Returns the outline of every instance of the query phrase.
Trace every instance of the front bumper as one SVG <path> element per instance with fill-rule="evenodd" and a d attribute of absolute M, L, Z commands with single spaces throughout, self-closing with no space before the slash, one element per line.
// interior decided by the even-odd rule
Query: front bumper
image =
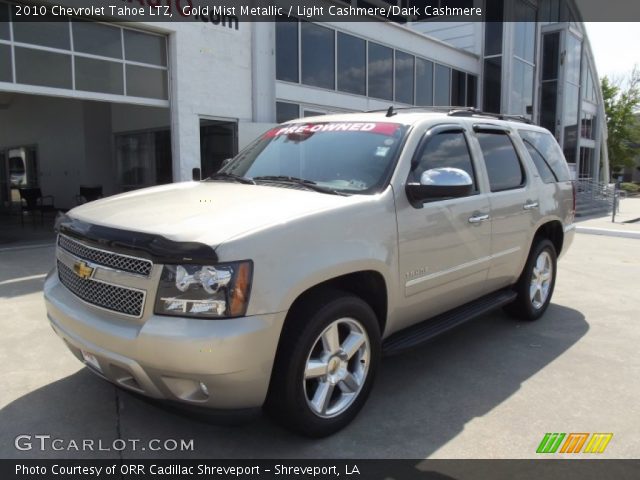
<path fill-rule="evenodd" d="M 240 409 L 260 407 L 266 397 L 278 342 L 286 312 L 223 320 L 204 320 L 148 314 L 138 321 L 98 309 L 81 301 L 62 285 L 55 271 L 46 278 L 44 294 L 48 318 L 56 334 L 61 337 L 74 355 L 89 366 L 92 371 L 121 387 L 154 398 L 219 409 Z M 98 364 L 97 368 L 84 360 L 83 351 L 94 357 Z"/>

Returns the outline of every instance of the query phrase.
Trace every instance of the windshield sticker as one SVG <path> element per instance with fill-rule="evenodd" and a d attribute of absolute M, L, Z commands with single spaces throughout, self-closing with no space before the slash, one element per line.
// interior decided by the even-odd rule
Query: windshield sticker
<path fill-rule="evenodd" d="M 265 137 L 270 138 L 282 135 L 308 135 L 317 133 L 332 132 L 364 132 L 380 134 L 388 136 L 394 135 L 401 125 L 394 123 L 368 122 L 367 123 L 337 122 L 329 123 L 297 124 L 288 126 L 278 127 L 266 132 Z"/>

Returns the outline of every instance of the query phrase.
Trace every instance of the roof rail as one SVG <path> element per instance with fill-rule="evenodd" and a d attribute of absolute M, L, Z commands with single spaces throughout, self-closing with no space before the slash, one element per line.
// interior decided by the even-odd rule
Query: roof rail
<path fill-rule="evenodd" d="M 475 116 L 495 118 L 496 119 L 510 121 L 517 121 L 528 124 L 532 123 L 530 119 L 522 115 L 504 114 L 496 113 L 484 112 L 478 109 L 471 107 L 472 108 L 466 107 L 463 109 L 449 111 L 448 115 L 453 116 Z"/>
<path fill-rule="evenodd" d="M 474 107 L 460 106 L 424 106 L 402 107 L 394 107 L 393 105 L 385 109 L 379 109 L 366 111 L 365 113 L 386 113 L 386 116 L 392 116 L 398 111 L 429 111 L 446 113 L 450 116 L 471 117 L 475 116 L 492 118 L 509 121 L 517 121 L 528 124 L 532 123 L 530 119 L 522 115 L 502 114 L 496 113 L 484 112 Z"/>

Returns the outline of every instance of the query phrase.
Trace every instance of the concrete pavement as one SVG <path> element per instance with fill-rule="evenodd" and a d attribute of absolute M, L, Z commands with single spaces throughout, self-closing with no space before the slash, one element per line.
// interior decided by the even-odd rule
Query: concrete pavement
<path fill-rule="evenodd" d="M 619 211 L 617 211 L 614 222 L 611 214 L 583 218 L 579 217 L 576 219 L 577 231 L 581 233 L 585 233 L 597 235 L 605 235 L 618 237 L 640 239 L 640 197 L 630 197 L 621 199 L 619 203 Z"/>
<path fill-rule="evenodd" d="M 41 294 L 44 275 L 53 264 L 53 247 L 0 252 L 0 303 L 2 334 L 0 345 L 0 458 L 138 458 L 142 457 L 257 458 L 536 458 L 535 450 L 546 432 L 614 432 L 614 438 L 601 458 L 640 458 L 640 322 L 636 321 L 640 307 L 640 242 L 632 239 L 577 234 L 573 247 L 560 262 L 555 298 L 547 314 L 536 323 L 516 322 L 498 311 L 470 323 L 410 353 L 385 359 L 369 402 L 352 425 L 328 439 L 310 440 L 291 434 L 261 415 L 241 425 L 225 426 L 168 411 L 123 392 L 88 372 L 68 351 L 47 325 Z M 14 446 L 15 437 L 22 434 L 45 434 L 68 441 L 103 440 L 107 446 L 115 439 L 139 439 L 144 447 L 149 439 L 194 439 L 193 452 L 109 451 L 18 451 Z"/>

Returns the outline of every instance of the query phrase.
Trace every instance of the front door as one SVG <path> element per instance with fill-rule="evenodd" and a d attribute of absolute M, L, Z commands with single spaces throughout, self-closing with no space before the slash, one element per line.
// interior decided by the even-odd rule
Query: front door
<path fill-rule="evenodd" d="M 475 167 L 469 150 L 468 135 L 461 126 L 454 125 L 435 127 L 429 131 L 418 148 L 410 174 L 414 181 L 419 179 L 421 174 L 428 169 L 443 167 L 459 168 L 469 173 L 474 182 L 472 193 L 466 197 L 429 201 L 418 207 L 407 204 L 405 191 L 397 192 L 400 268 L 400 285 L 404 287 L 405 307 L 399 318 L 402 327 L 425 319 L 483 295 L 486 291 L 484 284 L 489 266 L 491 227 L 489 199 L 479 188 Z"/>

